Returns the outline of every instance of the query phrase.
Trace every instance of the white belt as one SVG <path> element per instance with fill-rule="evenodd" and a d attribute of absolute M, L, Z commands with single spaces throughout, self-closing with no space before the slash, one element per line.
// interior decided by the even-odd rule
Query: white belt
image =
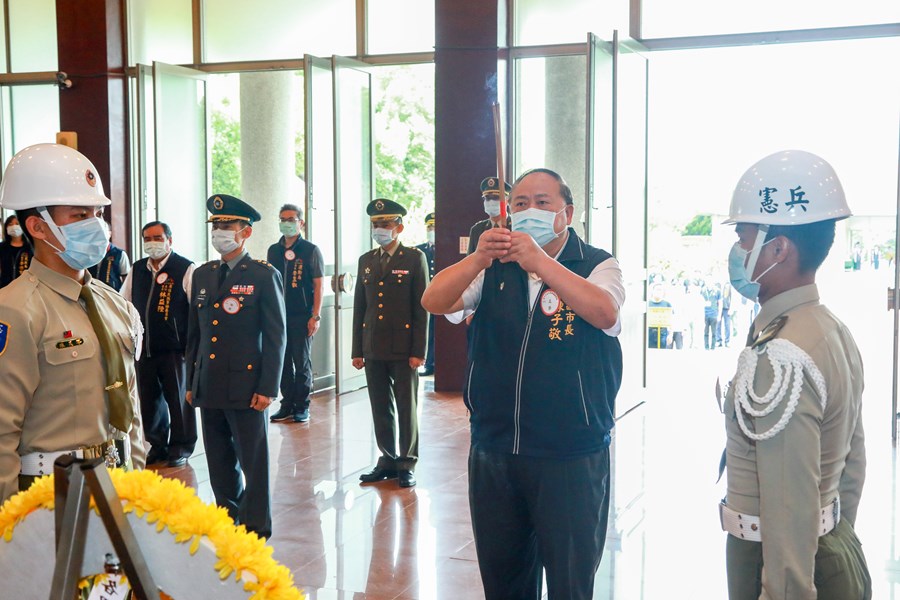
<path fill-rule="evenodd" d="M 130 453 L 130 443 L 127 439 L 122 443 L 125 456 L 121 456 L 116 449 L 116 444 L 111 440 L 98 445 L 74 450 L 47 452 L 34 452 L 20 457 L 20 475 L 39 477 L 53 473 L 54 461 L 63 456 L 71 456 L 79 460 L 84 459 L 105 458 L 109 468 L 127 463 Z"/>
<path fill-rule="evenodd" d="M 749 515 L 738 512 L 728 507 L 724 500 L 719 505 L 720 518 L 722 529 L 735 537 L 753 542 L 761 542 L 761 525 L 759 516 Z M 840 522 L 840 502 L 838 497 L 820 510 L 820 518 L 818 532 L 819 537 L 830 532 Z"/>

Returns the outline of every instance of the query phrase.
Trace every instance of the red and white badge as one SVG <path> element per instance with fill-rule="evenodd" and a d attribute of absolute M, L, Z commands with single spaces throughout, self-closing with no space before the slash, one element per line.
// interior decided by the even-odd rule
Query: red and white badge
<path fill-rule="evenodd" d="M 225 298 L 222 303 L 222 307 L 225 312 L 230 315 L 236 314 L 240 311 L 241 307 L 240 301 L 236 298 L 232 296 Z"/>
<path fill-rule="evenodd" d="M 296 255 L 294 251 L 290 249 L 289 249 L 284 252 L 285 259 L 290 261 L 295 259 Z"/>
<path fill-rule="evenodd" d="M 560 299 L 557 293 L 552 290 L 548 289 L 542 295 L 540 299 L 540 306 L 543 313 L 547 316 L 554 314 L 559 310 L 560 304 Z"/>
<path fill-rule="evenodd" d="M 159 273 L 156 278 L 156 283 L 160 285 L 161 285 L 167 281 L 169 276 L 168 273 Z"/>

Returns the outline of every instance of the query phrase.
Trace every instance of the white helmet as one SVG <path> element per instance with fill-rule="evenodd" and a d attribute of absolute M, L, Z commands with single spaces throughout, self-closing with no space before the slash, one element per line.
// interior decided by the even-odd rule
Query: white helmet
<path fill-rule="evenodd" d="M 57 205 L 90 206 L 110 205 L 111 201 L 105 196 L 102 183 L 93 164 L 78 151 L 63 145 L 44 143 L 30 146 L 20 151 L 11 159 L 0 183 L 0 207 L 10 210 L 18 210 Z"/>
<path fill-rule="evenodd" d="M 800 225 L 833 219 L 838 220 L 852 216 L 842 186 L 832 166 L 819 156 L 800 150 L 785 150 L 765 157 L 748 169 L 740 179 L 733 193 L 728 219 L 723 224 L 748 223 L 767 225 Z"/>

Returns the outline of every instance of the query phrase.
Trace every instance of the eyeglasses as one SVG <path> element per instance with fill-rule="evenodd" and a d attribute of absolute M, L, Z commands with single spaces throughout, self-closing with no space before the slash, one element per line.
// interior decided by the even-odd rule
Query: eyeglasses
<path fill-rule="evenodd" d="M 291 222 L 299 222 L 300 219 L 295 217 L 291 217 L 287 218 L 279 218 L 280 222 L 284 223 Z"/>

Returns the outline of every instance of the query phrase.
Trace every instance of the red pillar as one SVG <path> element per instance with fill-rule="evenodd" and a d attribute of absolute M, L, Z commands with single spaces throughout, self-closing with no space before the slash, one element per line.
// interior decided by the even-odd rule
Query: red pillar
<path fill-rule="evenodd" d="M 113 201 L 110 208 L 113 242 L 129 251 L 130 223 L 127 102 L 126 98 L 124 0 L 56 0 L 59 67 L 73 83 L 72 88 L 60 90 L 60 125 L 62 131 L 75 131 L 78 136 L 78 149 L 93 162 L 97 169 L 107 195 Z"/>
<path fill-rule="evenodd" d="M 465 255 L 459 253 L 460 237 L 467 236 L 472 224 L 485 218 L 479 185 L 483 178 L 496 173 L 496 158 L 491 107 L 498 98 L 498 39 L 506 28 L 499 5 L 506 0 L 435 0 L 436 34 L 435 63 L 435 115 L 436 265 L 439 270 L 457 262 Z M 466 338 L 464 325 L 453 325 L 440 316 L 436 321 L 435 389 L 441 391 L 459 391 L 463 385 L 466 365 Z M 501 103 L 506 94 L 500 91 Z"/>

